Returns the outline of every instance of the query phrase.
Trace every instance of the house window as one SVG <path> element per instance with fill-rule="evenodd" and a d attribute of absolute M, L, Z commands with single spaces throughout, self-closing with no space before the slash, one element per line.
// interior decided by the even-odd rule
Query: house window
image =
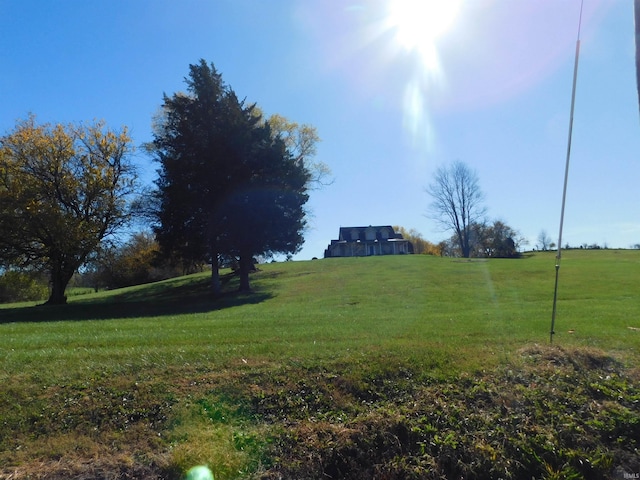
<path fill-rule="evenodd" d="M 376 234 L 375 229 L 371 228 L 367 228 L 365 232 L 365 237 L 367 241 L 372 241 L 376 239 Z"/>

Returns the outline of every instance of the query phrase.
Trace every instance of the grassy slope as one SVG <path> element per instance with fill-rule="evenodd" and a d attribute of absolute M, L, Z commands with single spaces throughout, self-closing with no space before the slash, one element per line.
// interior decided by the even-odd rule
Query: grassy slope
<path fill-rule="evenodd" d="M 308 420 L 329 415 L 325 435 L 338 425 L 366 426 L 362 418 L 386 408 L 398 413 L 406 407 L 406 395 L 432 402 L 432 382 L 448 384 L 453 398 L 465 398 L 458 383 L 445 383 L 471 375 L 475 385 L 489 373 L 505 368 L 529 368 L 522 358 L 550 359 L 575 373 L 590 362 L 602 367 L 613 362 L 631 396 L 638 384 L 624 373 L 639 363 L 640 329 L 640 251 L 566 251 L 562 262 L 555 343 L 565 348 L 552 354 L 533 345 L 548 343 L 554 275 L 554 254 L 538 254 L 519 260 L 468 261 L 416 256 L 340 259 L 263 265 L 253 279 L 254 294 L 230 295 L 215 301 L 207 297 L 207 275 L 197 275 L 151 285 L 73 298 L 69 306 L 57 308 L 0 307 L 0 381 L 4 387 L 0 397 L 0 463 L 6 476 L 50 469 L 50 478 L 82 472 L 89 468 L 122 469 L 132 476 L 177 475 L 192 462 L 215 463 L 216 478 L 231 478 L 280 469 L 294 476 L 301 474 L 285 466 L 297 464 L 312 478 L 331 472 L 336 476 L 352 476 L 354 466 L 324 459 L 309 466 L 299 459 L 310 453 L 290 447 L 301 442 L 281 433 L 278 427 L 293 422 L 298 429 L 310 428 Z M 414 446 L 434 435 L 427 430 L 418 438 L 407 437 L 406 456 L 414 463 L 421 457 L 430 471 L 456 472 L 436 462 L 444 448 L 411 453 Z M 561 471 L 572 455 L 531 451 L 542 475 Z M 592 349 L 583 363 L 562 360 L 578 347 Z M 637 402 L 626 421 L 638 425 Z M 496 446 L 488 444 L 485 457 L 495 455 Z M 329 438 L 336 445 L 354 438 Z M 387 387 L 398 395 L 377 395 Z M 402 421 L 403 428 L 414 431 L 417 426 Z M 275 457 L 290 456 L 268 468 Z M 407 411 L 403 418 L 414 418 L 418 413 Z M 496 372 L 491 379 L 508 381 Z M 309 449 L 321 450 L 318 444 L 309 443 Z M 407 466 L 397 478 L 407 477 Z"/>

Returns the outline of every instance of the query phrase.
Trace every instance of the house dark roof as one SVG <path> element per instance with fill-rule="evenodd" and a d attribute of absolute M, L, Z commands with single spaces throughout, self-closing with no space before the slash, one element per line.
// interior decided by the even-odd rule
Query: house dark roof
<path fill-rule="evenodd" d="M 339 232 L 339 241 L 348 241 L 384 240 L 403 239 L 402 235 L 394 231 L 393 227 L 389 225 L 381 226 L 370 226 L 364 227 L 340 227 Z"/>
<path fill-rule="evenodd" d="M 331 241 L 324 254 L 324 258 L 333 257 L 350 257 L 380 255 L 391 255 L 413 253 L 413 245 L 399 233 L 395 232 L 392 226 L 388 225 L 378 226 L 369 226 L 347 227 L 340 227 L 339 232 L 339 238 Z"/>

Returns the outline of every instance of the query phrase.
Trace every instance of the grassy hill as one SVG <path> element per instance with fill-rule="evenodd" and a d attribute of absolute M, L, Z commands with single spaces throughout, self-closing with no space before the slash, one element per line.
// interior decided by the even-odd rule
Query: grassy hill
<path fill-rule="evenodd" d="M 36 307 L 23 304 L 0 306 L 0 478 L 179 478 L 191 465 L 209 463 L 217 478 L 519 478 L 617 478 L 625 473 L 639 473 L 640 413 L 640 252 L 623 250 L 571 251 L 563 253 L 554 346 L 548 346 L 554 279 L 554 253 L 536 253 L 517 260 L 469 260 L 414 256 L 376 257 L 267 264 L 253 276 L 253 294 L 234 294 L 236 278 L 228 277 L 227 293 L 220 299 L 209 298 L 205 273 L 138 287 L 73 297 L 66 307 Z"/>

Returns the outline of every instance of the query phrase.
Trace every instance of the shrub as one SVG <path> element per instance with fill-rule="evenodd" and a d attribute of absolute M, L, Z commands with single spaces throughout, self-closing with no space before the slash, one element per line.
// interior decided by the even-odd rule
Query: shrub
<path fill-rule="evenodd" d="M 45 299 L 48 294 L 48 290 L 47 286 L 40 282 L 31 274 L 10 270 L 4 272 L 0 277 L 0 303 L 9 303 L 23 301 L 28 301 Z"/>

